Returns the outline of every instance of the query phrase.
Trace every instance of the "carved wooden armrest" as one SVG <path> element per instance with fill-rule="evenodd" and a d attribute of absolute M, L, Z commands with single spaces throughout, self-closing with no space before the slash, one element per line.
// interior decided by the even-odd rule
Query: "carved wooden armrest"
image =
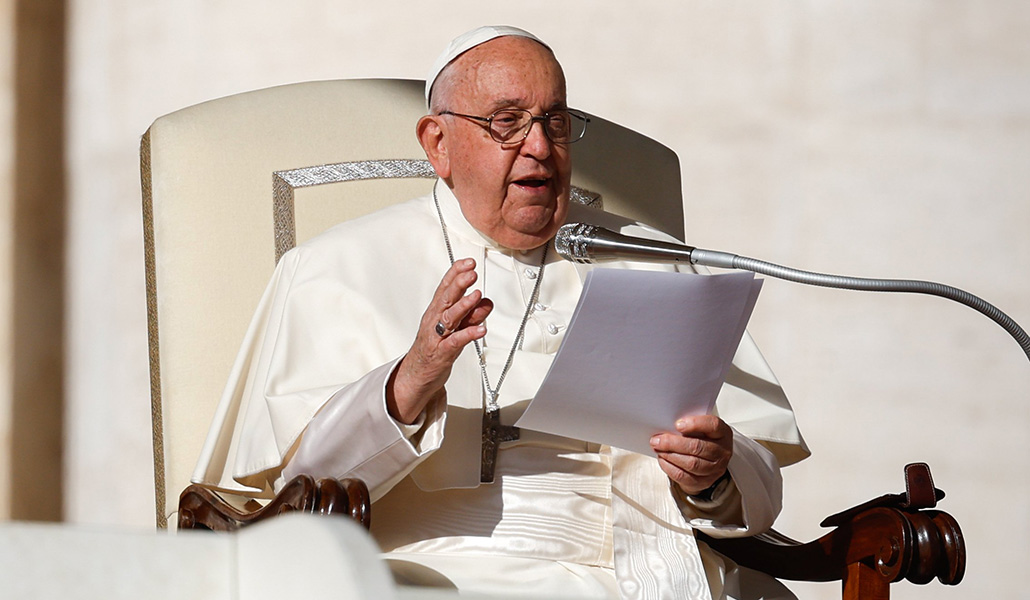
<path fill-rule="evenodd" d="M 837 527 L 817 540 L 802 544 L 774 531 L 750 538 L 716 538 L 697 532 L 698 538 L 739 564 L 768 574 L 780 579 L 807 581 L 843 581 L 845 600 L 888 599 L 890 583 L 904 579 L 923 585 L 936 578 L 946 585 L 957 585 L 965 573 L 965 545 L 958 523 L 947 513 L 932 509 L 944 494 L 933 486 L 928 466 L 918 463 L 906 467 L 906 493 L 883 496 L 828 518 L 821 525 Z"/>
<path fill-rule="evenodd" d="M 254 510 L 241 510 L 232 506 L 211 489 L 195 484 L 189 486 L 180 494 L 178 517 L 178 529 L 204 529 L 216 531 L 234 531 L 244 526 L 288 512 L 296 511 L 327 515 L 347 515 L 368 529 L 371 517 L 370 498 L 366 485 L 358 479 L 315 479 L 307 475 L 299 475 L 286 484 L 269 504 Z"/>

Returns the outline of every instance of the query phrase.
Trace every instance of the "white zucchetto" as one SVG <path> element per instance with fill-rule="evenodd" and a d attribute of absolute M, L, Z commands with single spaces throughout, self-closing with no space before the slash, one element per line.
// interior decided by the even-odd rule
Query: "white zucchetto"
<path fill-rule="evenodd" d="M 509 36 L 524 37 L 535 41 L 550 50 L 549 46 L 534 35 L 522 29 L 510 26 L 481 26 L 458 36 L 452 40 L 446 49 L 435 61 L 426 79 L 425 95 L 428 106 L 430 100 L 432 87 L 438 77 L 445 67 L 461 55 L 471 49 L 495 38 Z"/>

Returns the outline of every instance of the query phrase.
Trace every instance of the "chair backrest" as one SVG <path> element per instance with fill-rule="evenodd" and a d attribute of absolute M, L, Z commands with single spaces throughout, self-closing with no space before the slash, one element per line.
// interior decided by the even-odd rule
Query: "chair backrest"
<path fill-rule="evenodd" d="M 176 508 L 179 493 L 187 486 L 223 388 L 251 316 L 281 252 L 335 224 L 373 211 L 390 203 L 428 193 L 434 179 L 414 134 L 414 124 L 425 111 L 421 80 L 340 80 L 299 83 L 244 93 L 199 104 L 157 119 L 142 138 L 141 153 L 157 523 L 162 528 Z M 598 117 L 592 117 L 588 136 L 573 147 L 574 183 L 586 199 L 599 194 L 606 209 L 656 226 L 682 239 L 683 223 L 679 163 L 673 151 L 653 140 Z"/>

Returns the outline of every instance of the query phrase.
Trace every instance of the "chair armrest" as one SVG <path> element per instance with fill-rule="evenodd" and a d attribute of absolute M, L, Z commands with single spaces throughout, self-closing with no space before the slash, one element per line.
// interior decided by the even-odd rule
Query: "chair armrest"
<path fill-rule="evenodd" d="M 828 518 L 836 528 L 818 539 L 807 543 L 800 543 L 774 531 L 749 538 L 714 538 L 698 531 L 698 539 L 743 566 L 760 571 L 780 579 L 803 581 L 843 581 L 845 598 L 889 598 L 889 583 L 905 579 L 917 584 L 925 584 L 936 578 L 946 585 L 957 585 L 963 578 L 966 560 L 964 539 L 958 524 L 950 514 L 925 507 L 944 495 L 934 488 L 926 465 L 906 466 L 907 493 L 881 497 Z"/>
<path fill-rule="evenodd" d="M 234 531 L 242 527 L 288 512 L 306 512 L 325 515 L 347 515 L 368 529 L 371 518 L 370 496 L 366 484 L 358 479 L 315 479 L 307 475 L 299 475 L 286 484 L 275 497 L 265 506 L 252 511 L 241 510 L 232 506 L 213 490 L 196 484 L 189 486 L 180 494 L 178 524 L 179 529 L 203 529 L 215 531 Z"/>
<path fill-rule="evenodd" d="M 947 513 L 940 511 L 919 511 L 911 514 L 897 509 L 875 508 L 861 513 L 814 541 L 802 543 L 785 538 L 776 532 L 745 538 L 713 538 L 697 531 L 697 538 L 741 565 L 763 572 L 780 579 L 803 581 L 830 581 L 846 579 L 849 565 L 862 563 L 872 568 L 888 583 L 904 579 L 922 585 L 937 577 L 943 584 L 954 585 L 960 582 L 964 574 L 965 560 L 964 540 L 957 522 Z"/>

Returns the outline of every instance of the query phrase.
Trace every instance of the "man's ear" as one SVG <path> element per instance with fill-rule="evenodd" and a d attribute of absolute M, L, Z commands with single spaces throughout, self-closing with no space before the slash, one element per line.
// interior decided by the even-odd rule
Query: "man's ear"
<path fill-rule="evenodd" d="M 427 115 L 420 118 L 416 126 L 416 136 L 428 159 L 439 177 L 446 180 L 451 175 L 450 163 L 445 132 L 439 116 Z"/>

